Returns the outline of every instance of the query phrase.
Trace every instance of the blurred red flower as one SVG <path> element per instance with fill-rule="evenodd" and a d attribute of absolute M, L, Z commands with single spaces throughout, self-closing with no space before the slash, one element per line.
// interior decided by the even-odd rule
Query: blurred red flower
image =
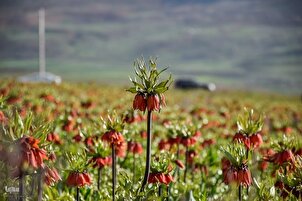
<path fill-rule="evenodd" d="M 169 174 L 159 173 L 150 173 L 148 181 L 148 183 L 161 183 L 167 185 L 171 182 L 174 182 L 174 180 L 172 176 L 168 173 Z"/>
<path fill-rule="evenodd" d="M 250 143 L 253 148 L 257 148 L 263 143 L 262 136 L 261 137 L 260 133 L 256 133 L 258 134 L 254 134 L 249 137 L 250 139 Z"/>
<path fill-rule="evenodd" d="M 60 180 L 61 180 L 61 178 L 57 171 L 57 169 L 53 168 L 46 167 L 44 170 L 44 182 L 49 186 L 53 185 L 55 183 Z"/>
<path fill-rule="evenodd" d="M 83 187 L 83 186 L 92 184 L 92 180 L 89 174 L 84 172 L 83 173 L 79 172 L 71 172 L 68 177 L 66 181 L 66 182 L 68 186 L 79 187 Z"/>
<path fill-rule="evenodd" d="M 61 140 L 59 135 L 56 133 L 49 133 L 47 136 L 47 141 L 52 142 L 55 144 L 60 145 L 62 144 L 62 140 Z"/>
<path fill-rule="evenodd" d="M 143 148 L 141 144 L 137 142 L 128 142 L 128 151 L 129 151 L 135 154 L 139 154 L 143 153 Z"/>
<path fill-rule="evenodd" d="M 89 160 L 89 163 L 92 163 L 94 168 L 102 168 L 106 166 L 110 166 L 112 163 L 112 158 L 108 156 L 109 157 L 104 157 L 96 156 Z"/>
<path fill-rule="evenodd" d="M 252 181 L 251 173 L 247 166 L 246 165 L 242 165 L 238 171 L 238 183 L 246 187 L 251 185 Z"/>
<path fill-rule="evenodd" d="M 145 111 L 147 106 L 147 102 L 143 94 L 138 93 L 138 95 L 137 93 L 133 101 L 133 109 L 135 110 L 137 109 L 144 112 Z"/>
<path fill-rule="evenodd" d="M 240 133 L 236 133 L 234 137 L 233 136 L 233 141 L 239 142 L 240 143 L 244 143 L 245 147 L 248 149 L 250 149 L 251 144 L 250 143 L 250 138 Z"/>
<path fill-rule="evenodd" d="M 184 169 L 185 167 L 185 165 L 181 162 L 183 161 L 177 160 L 174 161 L 177 166 L 181 169 Z"/>
<path fill-rule="evenodd" d="M 148 111 L 159 111 L 160 109 L 160 102 L 159 97 L 156 93 L 155 95 L 152 95 L 148 96 L 147 103 L 147 107 Z"/>

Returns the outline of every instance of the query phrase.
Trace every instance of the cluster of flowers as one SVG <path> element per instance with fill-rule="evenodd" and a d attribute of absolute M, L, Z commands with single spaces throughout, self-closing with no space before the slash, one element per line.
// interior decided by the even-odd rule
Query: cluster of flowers
<path fill-rule="evenodd" d="M 133 108 L 134 110 L 137 109 L 143 112 L 145 112 L 146 108 L 149 111 L 159 111 L 161 108 L 161 106 L 165 106 L 166 104 L 165 100 L 165 96 L 162 94 L 157 95 L 159 94 L 146 95 L 142 93 L 137 93 L 133 101 Z"/>
<path fill-rule="evenodd" d="M 80 172 L 74 171 L 70 173 L 66 181 L 67 185 L 74 187 L 82 187 L 86 185 L 90 185 L 92 184 L 92 180 L 89 174 L 85 172 Z"/>
<path fill-rule="evenodd" d="M 233 141 L 241 142 L 244 143 L 244 144 L 247 149 L 251 149 L 251 148 L 255 149 L 259 147 L 263 142 L 262 137 L 260 133 L 252 134 L 254 135 L 249 136 L 245 134 L 240 133 L 236 133 L 234 137 L 233 136 Z"/>
<path fill-rule="evenodd" d="M 231 163 L 228 159 L 224 158 L 222 159 L 222 163 L 223 179 L 225 184 L 228 184 L 235 183 L 238 185 L 242 185 L 246 187 L 251 185 L 252 183 L 252 179 L 250 170 L 249 170 L 247 165 L 243 163 L 238 167 L 235 166 L 231 164 Z"/>

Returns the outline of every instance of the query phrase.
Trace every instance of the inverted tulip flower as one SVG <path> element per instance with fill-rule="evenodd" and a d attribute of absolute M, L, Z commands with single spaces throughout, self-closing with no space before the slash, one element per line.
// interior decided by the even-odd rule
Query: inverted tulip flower
<path fill-rule="evenodd" d="M 90 164 L 92 164 L 93 168 L 97 168 L 98 172 L 97 182 L 97 186 L 98 190 L 100 189 L 101 177 L 101 170 L 107 166 L 111 166 L 112 164 L 112 158 L 110 155 L 110 150 L 100 141 L 93 147 L 95 147 L 94 151 L 90 153 L 91 157 L 92 157 L 89 161 Z"/>
<path fill-rule="evenodd" d="M 114 201 L 115 200 L 115 196 L 116 176 L 116 155 L 120 156 L 124 156 L 125 150 L 126 152 L 126 147 L 127 145 L 124 138 L 122 134 L 124 127 L 122 120 L 118 117 L 116 113 L 113 113 L 112 117 L 108 115 L 108 119 L 106 122 L 102 117 L 103 126 L 106 130 L 101 139 L 105 142 L 107 142 L 111 147 L 112 168 L 112 200 Z"/>
<path fill-rule="evenodd" d="M 66 153 L 65 156 L 71 168 L 71 169 L 68 170 L 69 172 L 68 176 L 66 180 L 66 184 L 71 187 L 76 187 L 76 200 L 78 201 L 80 200 L 79 195 L 80 193 L 79 188 L 92 184 L 92 179 L 90 175 L 87 171 L 87 167 L 88 163 L 86 152 L 82 150 L 78 150 L 77 153 Z"/>
<path fill-rule="evenodd" d="M 136 76 L 139 80 L 138 82 L 135 77 L 134 81 L 131 77 L 130 80 L 134 86 L 128 89 L 129 92 L 136 94 L 133 101 L 133 110 L 139 110 L 143 112 L 147 111 L 147 142 L 146 161 L 144 178 L 142 184 L 141 190 L 143 190 L 145 185 L 147 184 L 150 172 L 151 150 L 151 136 L 152 114 L 153 111 L 160 111 L 162 107 L 166 105 L 165 98 L 163 93 L 168 90 L 172 82 L 171 74 L 168 79 L 161 81 L 159 79 L 161 73 L 164 72 L 167 68 L 160 71 L 157 70 L 156 60 L 150 59 L 148 64 L 142 59 L 138 59 L 134 62 L 135 68 L 135 72 Z"/>
<path fill-rule="evenodd" d="M 153 160 L 151 166 L 151 171 L 150 175 L 148 179 L 148 183 L 158 183 L 160 184 L 159 189 L 159 196 L 161 196 L 161 184 L 163 184 L 167 186 L 172 182 L 174 182 L 174 179 L 170 173 L 173 169 L 173 167 L 171 161 L 171 160 L 167 154 L 168 153 L 162 153 L 159 155 L 157 155 L 153 157 Z"/>
<path fill-rule="evenodd" d="M 254 149 L 259 147 L 263 142 L 262 137 L 260 133 L 261 130 L 263 125 L 263 119 L 261 115 L 257 117 L 255 117 L 253 109 L 249 110 L 248 111 L 245 107 L 245 111 L 244 115 L 239 116 L 237 121 L 238 131 L 234 137 L 233 140 L 237 142 L 244 143 L 244 144 L 248 151 L 252 148 Z"/>
<path fill-rule="evenodd" d="M 226 147 L 228 148 L 221 148 L 222 152 L 225 154 L 225 158 L 222 159 L 222 165 L 223 179 L 224 183 L 229 185 L 233 183 L 238 185 L 238 193 L 239 201 L 243 200 L 242 199 L 242 187 L 244 187 L 248 188 L 252 183 L 252 176 L 247 164 L 248 163 L 248 159 L 246 157 L 246 152 L 248 151 L 244 146 L 244 145 L 237 143 L 239 144 L 233 144 Z"/>

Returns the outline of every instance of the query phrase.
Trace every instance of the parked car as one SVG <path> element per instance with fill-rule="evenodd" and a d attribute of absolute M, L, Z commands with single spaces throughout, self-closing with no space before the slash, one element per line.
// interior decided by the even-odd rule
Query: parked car
<path fill-rule="evenodd" d="M 212 91 L 216 90 L 216 85 L 213 83 L 202 83 L 195 80 L 189 79 L 177 79 L 175 82 L 175 88 L 182 89 L 202 89 L 210 91 Z"/>

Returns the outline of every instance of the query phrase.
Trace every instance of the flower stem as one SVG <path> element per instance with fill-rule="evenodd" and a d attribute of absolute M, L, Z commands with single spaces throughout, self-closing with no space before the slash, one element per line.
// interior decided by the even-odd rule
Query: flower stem
<path fill-rule="evenodd" d="M 101 176 L 101 172 L 102 168 L 99 168 L 98 171 L 98 175 L 97 186 L 98 190 L 100 190 Z"/>
<path fill-rule="evenodd" d="M 112 150 L 112 200 L 115 201 L 115 194 L 116 178 L 116 160 L 115 147 L 113 143 L 112 144 L 111 146 Z"/>
<path fill-rule="evenodd" d="M 43 176 L 44 172 L 43 174 L 43 169 L 40 168 L 38 171 L 38 201 L 42 201 L 43 191 Z"/>
<path fill-rule="evenodd" d="M 188 167 L 188 154 L 189 154 L 188 150 L 188 146 L 186 146 L 185 159 L 185 167 L 184 178 L 184 182 L 186 182 L 186 178 Z"/>
<path fill-rule="evenodd" d="M 151 135 L 152 117 L 152 111 L 148 111 L 147 118 L 147 142 L 146 159 L 145 171 L 144 178 L 142 184 L 141 191 L 143 191 L 146 184 L 147 184 L 150 172 L 151 156 Z"/>
<path fill-rule="evenodd" d="M 21 170 L 21 174 L 19 180 L 19 201 L 24 201 L 25 199 L 24 200 L 24 196 L 25 192 L 24 194 L 25 188 L 24 183 L 25 183 L 24 179 L 25 179 L 23 172 Z"/>
<path fill-rule="evenodd" d="M 135 164 L 136 166 L 135 162 L 136 163 L 135 153 L 133 153 L 133 183 L 135 183 L 135 179 L 136 169 Z"/>
<path fill-rule="evenodd" d="M 239 201 L 242 201 L 242 185 L 240 184 L 239 183 L 238 192 Z"/>
<path fill-rule="evenodd" d="M 76 197 L 76 201 L 77 201 L 81 200 L 79 198 L 79 187 L 77 187 Z"/>
<path fill-rule="evenodd" d="M 177 143 L 177 157 L 176 155 L 177 159 L 178 161 L 179 159 L 179 151 L 180 153 L 179 148 L 179 143 Z M 176 172 L 177 170 L 177 178 L 178 178 L 180 173 L 180 169 L 178 166 Z"/>
<path fill-rule="evenodd" d="M 158 196 L 161 197 L 162 193 L 162 185 L 160 184 L 158 188 Z"/>

